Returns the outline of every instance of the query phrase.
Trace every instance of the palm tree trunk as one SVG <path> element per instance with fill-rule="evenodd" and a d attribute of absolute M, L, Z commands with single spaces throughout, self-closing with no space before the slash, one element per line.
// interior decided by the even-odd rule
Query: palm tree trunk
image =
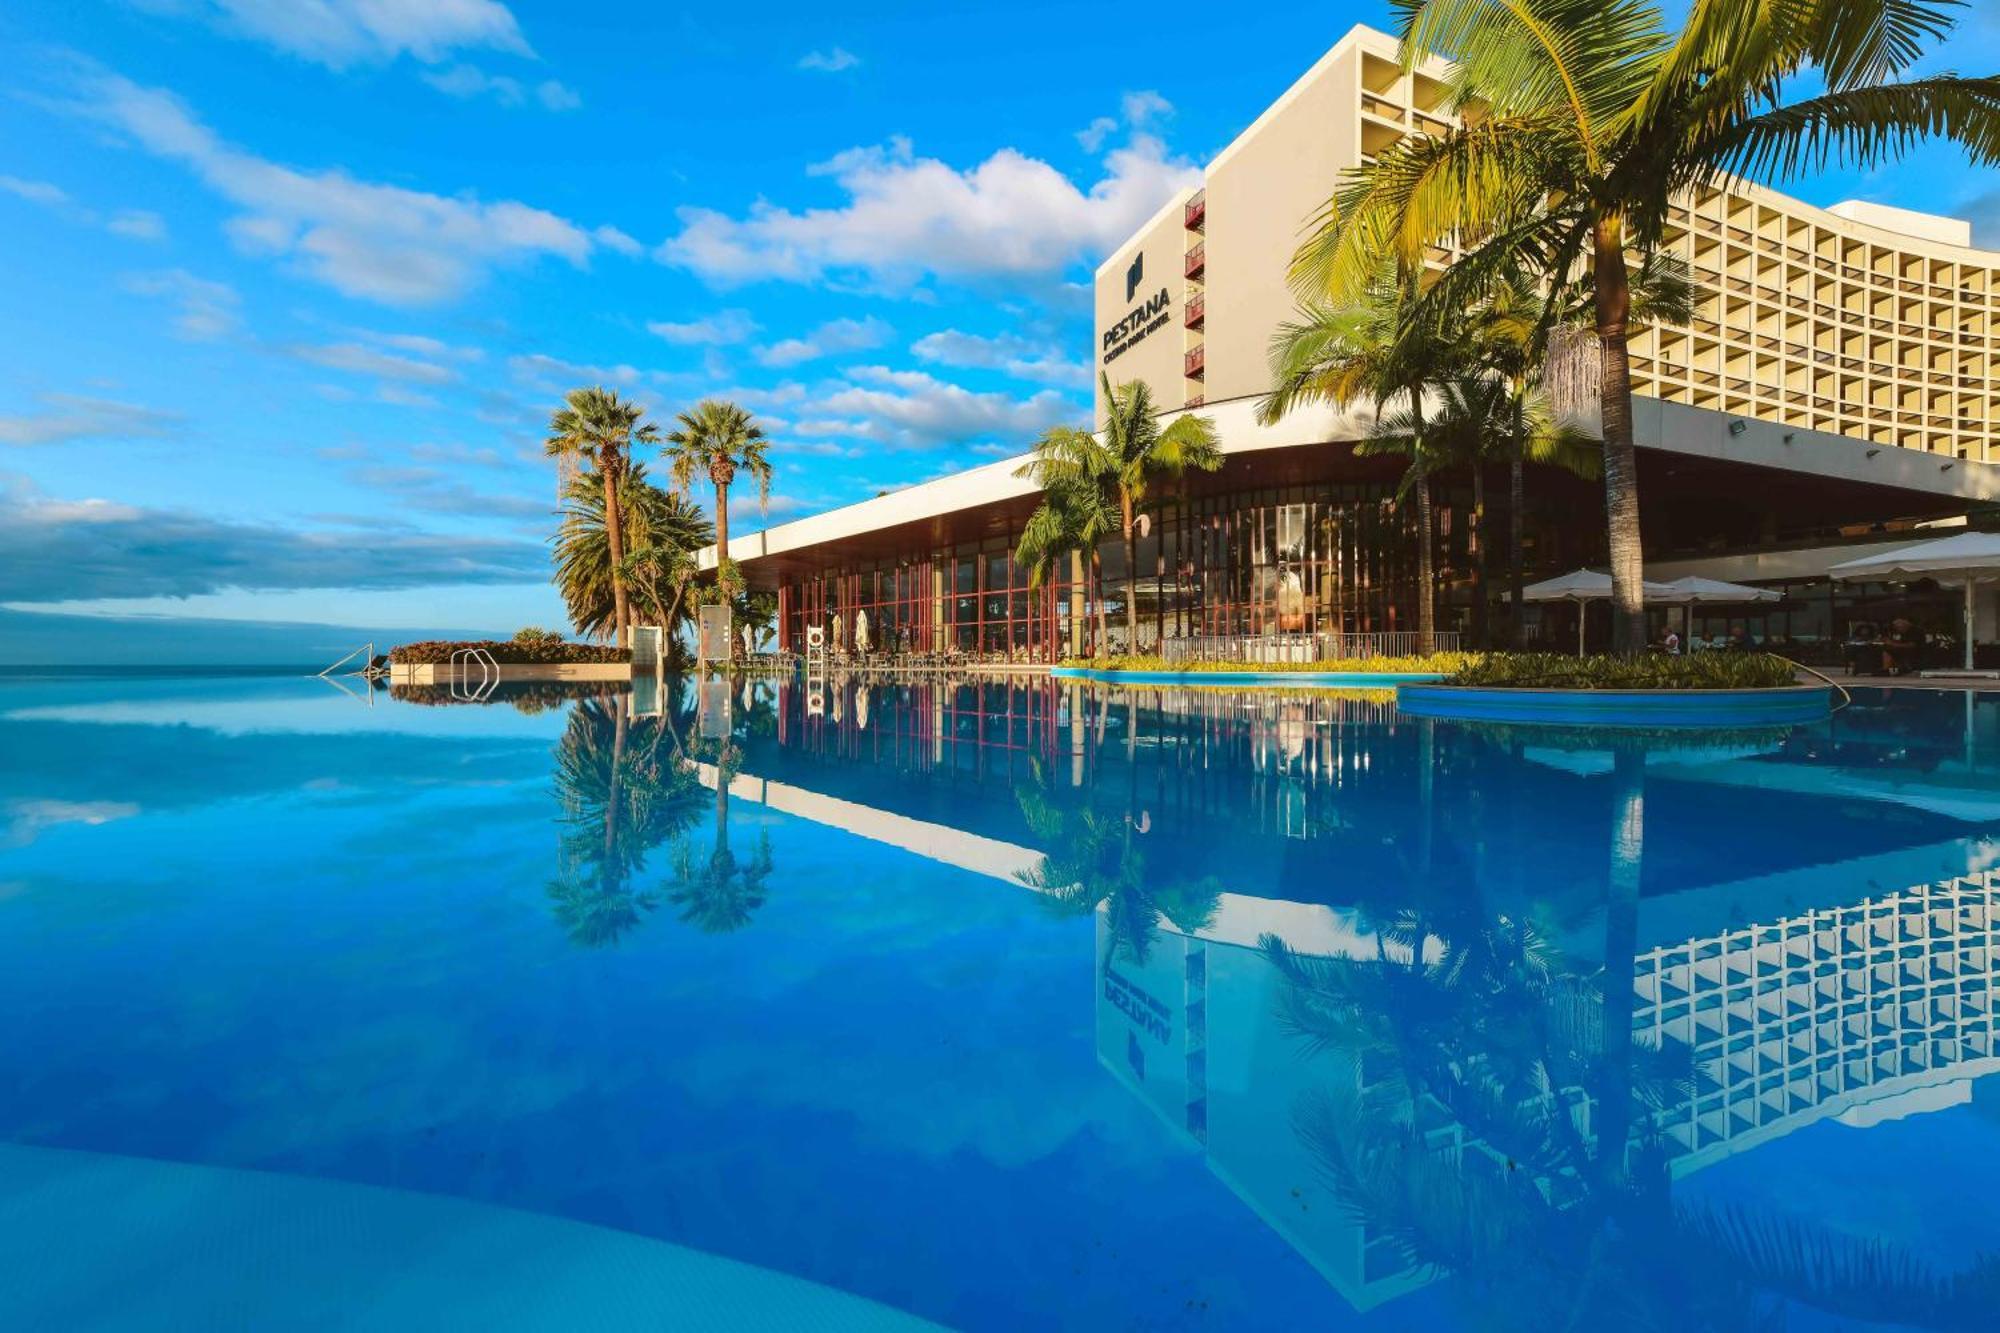
<path fill-rule="evenodd" d="M 1523 610 L 1523 528 L 1525 497 L 1524 462 L 1524 426 L 1522 404 L 1517 396 L 1514 408 L 1514 428 L 1509 457 L 1509 521 L 1508 550 L 1510 597 L 1510 633 L 1513 646 L 1517 649 L 1522 647 L 1524 639 Z"/>
<path fill-rule="evenodd" d="M 1612 652 L 1622 655 L 1640 655 L 1646 648 L 1646 626 L 1643 602 L 1643 560 L 1627 334 L 1630 297 L 1620 218 L 1600 218 L 1595 227 L 1594 282 L 1597 329 L 1601 349 L 1603 458 L 1609 562 L 1612 579 Z"/>
<path fill-rule="evenodd" d="M 720 604 L 725 608 L 729 607 L 728 594 L 724 586 L 724 573 L 729 561 L 728 508 L 728 483 L 717 481 L 715 485 L 715 526 L 717 537 L 717 587 Z M 732 622 L 728 638 L 731 660 L 735 655 L 735 638 Z"/>
<path fill-rule="evenodd" d="M 1412 467 L 1418 518 L 1418 653 L 1427 656 L 1435 652 L 1434 559 L 1434 522 L 1429 477 L 1423 453 L 1424 443 L 1423 394 L 1420 386 L 1411 392 L 1412 414 Z"/>
<path fill-rule="evenodd" d="M 1474 457 L 1472 471 L 1472 487 L 1473 495 L 1471 533 L 1475 548 L 1474 574 L 1475 594 L 1473 625 L 1474 637 L 1479 649 L 1489 648 L 1488 559 L 1485 529 L 1486 514 L 1484 458 Z"/>
<path fill-rule="evenodd" d="M 1091 552 L 1091 566 L 1097 631 L 1094 656 L 1104 656 L 1108 654 L 1108 618 L 1105 606 L 1101 554 L 1094 546 Z"/>
<path fill-rule="evenodd" d="M 1139 584 L 1139 574 L 1136 563 L 1135 517 L 1130 492 L 1121 487 L 1119 494 L 1124 558 L 1127 571 L 1127 594 L 1125 612 L 1127 639 L 1125 649 L 1128 655 L 1136 655 L 1138 651 L 1137 640 L 1138 623 L 1137 612 L 1137 596 Z"/>
<path fill-rule="evenodd" d="M 596 461 L 605 491 L 605 518 L 613 597 L 613 643 L 623 647 L 629 643 L 628 628 L 630 616 L 627 592 L 621 570 L 625 554 L 623 537 L 622 516 L 618 492 L 619 459 L 615 452 L 607 450 L 599 455 Z"/>

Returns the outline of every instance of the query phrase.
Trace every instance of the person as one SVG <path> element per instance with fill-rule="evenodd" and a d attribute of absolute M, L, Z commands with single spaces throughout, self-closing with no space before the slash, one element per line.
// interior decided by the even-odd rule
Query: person
<path fill-rule="evenodd" d="M 1757 647 L 1756 640 L 1749 633 L 1746 626 L 1739 622 L 1731 626 L 1727 643 L 1728 651 L 1745 652 L 1754 651 Z"/>
<path fill-rule="evenodd" d="M 1903 675 L 1919 667 L 1922 640 L 1911 621 L 1904 617 L 1896 617 L 1890 624 L 1883 646 L 1883 666 L 1886 673 L 1892 675 Z"/>
<path fill-rule="evenodd" d="M 1869 674 L 1880 667 L 1882 662 L 1882 645 L 1874 622 L 1856 621 L 1851 626 L 1843 646 L 1847 667 L 1851 675 Z"/>
<path fill-rule="evenodd" d="M 1663 639 L 1663 648 L 1667 655 L 1681 655 L 1681 639 L 1677 632 L 1669 627 Z"/>

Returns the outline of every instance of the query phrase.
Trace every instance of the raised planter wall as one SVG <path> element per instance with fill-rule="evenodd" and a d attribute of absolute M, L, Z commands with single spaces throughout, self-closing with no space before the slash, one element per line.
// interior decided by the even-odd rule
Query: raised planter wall
<path fill-rule="evenodd" d="M 1056 678 L 1088 680 L 1109 683 L 1181 686 L 1240 686 L 1314 688 L 1391 688 L 1405 683 L 1441 680 L 1438 673 L 1397 673 L 1273 671 L 1126 671 L 1073 667 L 1053 667 L 1049 673 Z"/>
<path fill-rule="evenodd" d="M 632 678 L 632 666 L 628 663 L 571 663 L 567 664 L 500 664 L 497 668 L 501 682 L 596 681 L 626 681 Z M 390 663 L 390 680 L 392 685 L 447 685 L 459 679 L 476 684 L 481 678 L 481 670 L 476 664 L 457 670 L 449 664 L 406 664 Z"/>
<path fill-rule="evenodd" d="M 1753 689 L 1679 690 L 1568 690 L 1410 684 L 1398 687 L 1397 707 L 1405 714 L 1446 719 L 1595 726 L 1696 727 L 1730 727 L 1805 723 L 1824 719 L 1831 711 L 1832 689 L 1825 686 L 1793 686 Z"/>

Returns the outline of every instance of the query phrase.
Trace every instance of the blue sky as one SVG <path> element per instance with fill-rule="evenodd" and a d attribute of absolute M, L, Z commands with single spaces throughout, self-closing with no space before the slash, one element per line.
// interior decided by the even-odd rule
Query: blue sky
<path fill-rule="evenodd" d="M 560 624 L 544 573 L 554 485 L 539 430 L 563 388 L 603 381 L 667 416 L 711 392 L 736 397 L 768 421 L 778 470 L 771 519 L 813 512 L 1017 450 L 1047 425 L 1088 415 L 1088 271 L 1355 21 L 1389 26 L 1384 4 L 1252 5 L 1219 22 L 1212 6 L 1049 5 L 668 7 L 449 0 L 14 0 L 0 15 L 0 50 L 16 72 L 0 117 L 0 608 L 400 627 Z M 1788 187 L 1816 203 L 1856 197 L 1974 217 L 1986 242 L 2000 246 L 2000 174 L 1973 171 L 1951 147 L 1927 145 L 1892 171 L 1829 174 Z M 1976 14 L 1946 54 L 1965 73 L 2000 67 L 2000 21 Z"/>

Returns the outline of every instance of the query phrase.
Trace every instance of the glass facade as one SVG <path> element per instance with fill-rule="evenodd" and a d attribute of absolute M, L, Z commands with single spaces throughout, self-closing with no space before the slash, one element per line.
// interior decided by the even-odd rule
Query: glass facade
<path fill-rule="evenodd" d="M 845 563 L 835 553 L 822 569 L 781 582 L 783 647 L 797 651 L 809 624 L 827 627 L 829 647 L 839 654 L 944 653 L 1040 662 L 1088 652 L 1095 644 L 1100 610 L 1112 649 L 1127 650 L 1127 600 L 1136 598 L 1137 652 L 1155 650 L 1163 640 L 1189 636 L 1378 632 L 1415 629 L 1416 569 L 1413 505 L 1396 503 L 1393 482 L 1327 482 L 1167 500 L 1144 514 L 1128 571 L 1124 542 L 1114 537 L 1090 559 L 1066 563 L 1055 578 L 1035 588 L 1011 555 L 1018 535 Z M 1476 547 L 1465 496 L 1447 484 L 1434 486 L 1440 629 L 1460 628 L 1470 603 L 1470 578 Z"/>

